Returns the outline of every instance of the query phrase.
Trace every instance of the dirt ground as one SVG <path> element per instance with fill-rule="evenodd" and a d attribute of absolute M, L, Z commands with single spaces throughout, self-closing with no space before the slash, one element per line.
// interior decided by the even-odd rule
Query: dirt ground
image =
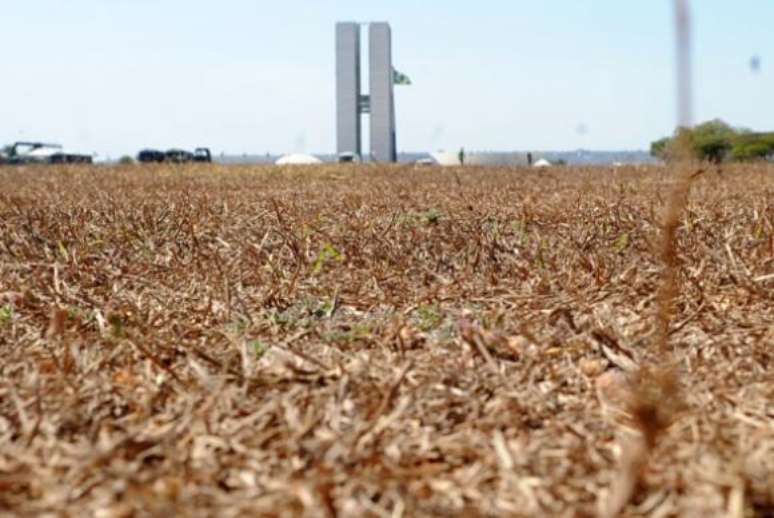
<path fill-rule="evenodd" d="M 658 302 L 666 272 L 659 255 L 664 210 L 678 174 L 670 168 L 447 169 L 404 166 L 225 167 L 203 166 L 0 168 L 0 515 L 100 516 L 598 516 L 622 497 L 623 516 L 774 516 L 774 166 L 706 167 L 694 181 L 677 229 L 674 313 L 666 324 L 666 349 L 657 346 Z M 672 365 L 678 387 L 644 396 L 636 377 L 645 365 Z M 653 400 L 648 418 L 639 417 L 632 401 Z M 631 452 L 646 442 L 647 454 L 630 463 Z M 659 419 L 663 426 L 649 436 L 643 424 Z"/>

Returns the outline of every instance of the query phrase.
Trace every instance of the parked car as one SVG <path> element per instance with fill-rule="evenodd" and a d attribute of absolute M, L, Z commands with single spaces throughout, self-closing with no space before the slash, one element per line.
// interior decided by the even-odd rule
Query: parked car
<path fill-rule="evenodd" d="M 361 157 L 357 153 L 351 152 L 343 152 L 338 154 L 337 161 L 340 163 L 357 163 L 361 162 Z"/>
<path fill-rule="evenodd" d="M 92 156 L 78 154 L 58 152 L 50 155 L 49 159 L 49 163 L 56 164 L 89 164 L 93 162 Z"/>
<path fill-rule="evenodd" d="M 166 157 L 164 152 L 162 151 L 151 149 L 144 149 L 139 152 L 137 158 L 138 162 L 145 163 L 151 163 L 155 162 L 157 163 L 164 162 Z"/>
<path fill-rule="evenodd" d="M 177 163 L 200 162 L 211 162 L 211 153 L 209 149 L 204 147 L 194 149 L 196 150 L 192 153 L 182 149 L 170 149 L 166 151 L 162 151 L 154 149 L 145 149 L 139 152 L 137 158 L 138 162 L 145 163 Z"/>
<path fill-rule="evenodd" d="M 169 149 L 165 154 L 165 162 L 180 163 L 192 162 L 194 159 L 194 154 L 188 151 L 180 149 Z"/>
<path fill-rule="evenodd" d="M 208 163 L 212 161 L 211 155 L 210 148 L 200 147 L 195 149 L 194 154 L 194 161 L 199 162 L 206 162 Z"/>

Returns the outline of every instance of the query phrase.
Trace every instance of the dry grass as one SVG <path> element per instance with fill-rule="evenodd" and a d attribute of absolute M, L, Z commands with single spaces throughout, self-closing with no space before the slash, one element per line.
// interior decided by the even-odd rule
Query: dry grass
<path fill-rule="evenodd" d="M 456 176 L 447 170 L 332 166 L 307 169 L 246 168 L 0 169 L 0 404 L 0 509 L 15 514 L 99 515 L 435 516 L 456 515 L 591 516 L 608 511 L 620 473 L 636 473 L 621 505 L 626 516 L 771 516 L 774 511 L 774 382 L 771 372 L 774 337 L 774 167 L 750 166 L 708 171 L 696 180 L 676 219 L 660 220 L 676 182 L 668 169 L 466 169 Z M 647 442 L 648 455 L 627 462 L 627 440 Z M 662 364 L 674 357 L 676 376 L 664 378 Z M 672 249 L 660 237 L 673 221 Z M 674 257 L 672 282 L 660 258 Z M 646 427 L 658 424 L 652 441 Z"/>

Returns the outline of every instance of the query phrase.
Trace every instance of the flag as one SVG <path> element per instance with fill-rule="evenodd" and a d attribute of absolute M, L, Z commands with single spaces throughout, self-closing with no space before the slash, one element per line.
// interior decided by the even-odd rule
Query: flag
<path fill-rule="evenodd" d="M 412 83 L 408 76 L 394 69 L 393 70 L 393 83 L 396 85 L 411 85 Z"/>

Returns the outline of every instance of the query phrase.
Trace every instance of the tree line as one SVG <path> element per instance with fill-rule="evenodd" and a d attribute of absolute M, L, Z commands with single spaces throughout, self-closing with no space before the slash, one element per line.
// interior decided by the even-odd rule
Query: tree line
<path fill-rule="evenodd" d="M 743 128 L 736 128 L 719 119 L 715 119 L 690 128 L 678 128 L 673 136 L 662 138 L 651 143 L 650 152 L 655 157 L 667 160 L 674 157 L 677 152 L 677 142 L 680 141 L 682 146 L 686 146 L 694 158 L 714 162 L 768 160 L 774 159 L 774 132 L 756 132 Z"/>

